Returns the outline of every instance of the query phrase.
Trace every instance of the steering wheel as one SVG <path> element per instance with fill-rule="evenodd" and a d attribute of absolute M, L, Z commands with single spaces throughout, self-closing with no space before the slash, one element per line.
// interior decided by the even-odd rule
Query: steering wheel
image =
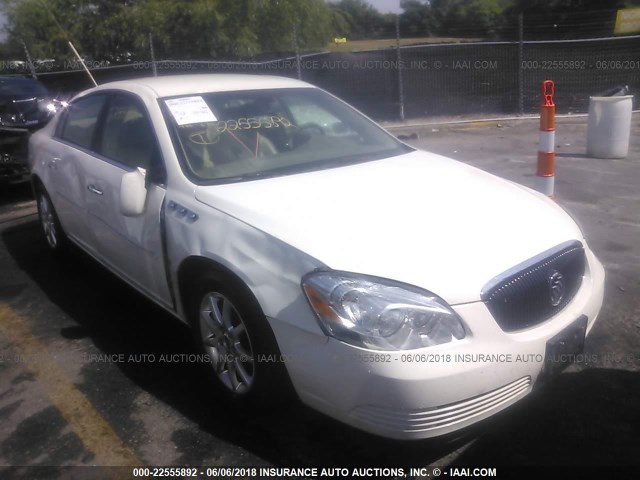
<path fill-rule="evenodd" d="M 326 135 L 326 131 L 325 130 L 320 124 L 313 122 L 308 122 L 297 126 L 299 130 L 311 131 L 315 130 L 316 131 L 321 135 Z M 311 133 L 313 132 L 308 132 Z"/>

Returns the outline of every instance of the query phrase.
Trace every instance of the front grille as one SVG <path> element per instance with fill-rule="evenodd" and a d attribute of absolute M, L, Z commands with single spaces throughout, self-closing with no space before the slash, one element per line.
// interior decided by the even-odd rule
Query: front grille
<path fill-rule="evenodd" d="M 531 327 L 550 318 L 562 310 L 574 297 L 580 287 L 585 269 L 585 251 L 580 241 L 572 241 L 558 246 L 520 264 L 490 281 L 482 290 L 481 297 L 499 325 L 505 331 L 510 332 Z"/>

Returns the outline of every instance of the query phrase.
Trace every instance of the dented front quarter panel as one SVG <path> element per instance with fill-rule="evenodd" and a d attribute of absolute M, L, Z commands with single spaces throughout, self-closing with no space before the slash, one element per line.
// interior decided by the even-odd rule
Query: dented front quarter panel
<path fill-rule="evenodd" d="M 301 291 L 301 277 L 316 268 L 323 266 L 320 262 L 274 237 L 198 200 L 197 188 L 191 192 L 182 194 L 169 190 L 165 204 L 165 217 L 167 250 L 173 285 L 178 286 L 178 273 L 180 265 L 191 256 L 211 260 L 234 272 L 250 289 L 260 304 L 264 313 L 271 321 L 275 319 L 311 333 L 324 336 Z M 177 308 L 179 317 L 186 322 L 185 306 L 179 297 Z"/>

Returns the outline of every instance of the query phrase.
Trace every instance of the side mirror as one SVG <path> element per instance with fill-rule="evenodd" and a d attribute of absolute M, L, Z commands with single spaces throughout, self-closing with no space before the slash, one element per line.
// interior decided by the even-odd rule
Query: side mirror
<path fill-rule="evenodd" d="M 123 215 L 129 217 L 141 216 L 144 213 L 147 193 L 145 182 L 146 171 L 142 168 L 138 168 L 123 175 L 120 188 L 120 210 Z"/>

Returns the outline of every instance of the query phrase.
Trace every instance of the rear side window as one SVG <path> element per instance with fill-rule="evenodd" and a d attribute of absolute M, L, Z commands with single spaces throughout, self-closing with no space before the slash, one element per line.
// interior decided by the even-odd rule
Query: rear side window
<path fill-rule="evenodd" d="M 68 108 L 64 119 L 64 123 L 60 131 L 60 138 L 68 142 L 87 149 L 91 149 L 94 136 L 99 116 L 106 99 L 105 95 L 95 95 L 88 97 L 82 98 L 72 103 Z"/>

